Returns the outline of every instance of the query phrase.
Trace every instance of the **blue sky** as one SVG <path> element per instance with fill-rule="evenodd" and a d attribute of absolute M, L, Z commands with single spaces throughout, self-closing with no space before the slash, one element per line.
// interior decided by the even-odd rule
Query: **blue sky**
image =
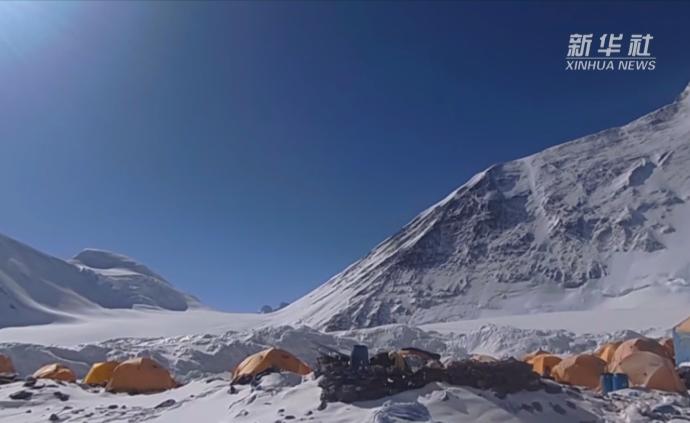
<path fill-rule="evenodd" d="M 690 80 L 689 27 L 690 6 L 680 3 L 458 3 L 267 2 L 0 3 L 0 232 L 60 257 L 70 257 L 85 247 L 105 248 L 135 257 L 208 304 L 225 310 L 254 311 L 262 305 L 294 300 L 341 270 L 423 210 L 491 164 L 524 156 L 582 135 L 624 123 L 672 100 Z M 569 33 L 652 33 L 651 51 L 658 59 L 653 72 L 573 72 L 563 70 Z"/>

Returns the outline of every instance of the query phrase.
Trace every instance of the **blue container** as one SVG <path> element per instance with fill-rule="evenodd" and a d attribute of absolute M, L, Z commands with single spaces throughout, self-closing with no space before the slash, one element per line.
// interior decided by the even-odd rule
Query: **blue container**
<path fill-rule="evenodd" d="M 623 373 L 616 373 L 614 374 L 613 375 L 613 390 L 626 389 L 629 387 L 628 375 Z"/>
<path fill-rule="evenodd" d="M 600 377 L 600 382 L 602 390 L 603 393 L 606 394 L 613 391 L 614 390 L 613 385 L 613 374 L 609 373 L 602 373 Z"/>
<path fill-rule="evenodd" d="M 357 369 L 367 367 L 369 364 L 368 347 L 364 345 L 354 345 L 351 354 L 350 360 L 350 364 L 353 369 Z"/>

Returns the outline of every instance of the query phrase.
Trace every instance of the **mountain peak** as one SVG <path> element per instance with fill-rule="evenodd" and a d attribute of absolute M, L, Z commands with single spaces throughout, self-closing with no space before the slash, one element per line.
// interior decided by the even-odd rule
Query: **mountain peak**
<path fill-rule="evenodd" d="M 396 323 L 418 324 L 494 315 L 582 309 L 601 306 L 635 306 L 648 292 L 656 298 L 686 295 L 690 302 L 690 290 L 679 291 L 675 286 L 690 285 L 690 260 L 686 253 L 690 230 L 690 172 L 686 164 L 690 161 L 690 126 L 687 118 L 688 86 L 675 102 L 619 128 L 611 128 L 480 172 L 440 202 L 420 214 L 396 234 L 380 244 L 366 256 L 281 312 L 286 320 L 334 331 Z"/>
<path fill-rule="evenodd" d="M 70 262 L 46 254 L 13 239 L 0 234 L 0 327 L 19 326 L 50 323 L 70 320 L 83 313 L 92 313 L 100 309 L 121 309 L 145 306 L 180 311 L 199 304 L 195 298 L 177 290 L 163 278 L 145 266 L 125 256 L 101 250 L 90 249 L 82 251 Z"/>

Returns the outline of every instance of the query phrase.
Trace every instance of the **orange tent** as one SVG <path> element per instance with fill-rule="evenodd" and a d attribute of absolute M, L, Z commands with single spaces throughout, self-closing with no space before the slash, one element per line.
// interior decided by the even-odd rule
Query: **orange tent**
<path fill-rule="evenodd" d="M 132 394 L 151 393 L 163 391 L 177 387 L 177 384 L 169 372 L 169 371 L 153 360 L 149 358 L 135 358 L 123 362 L 113 369 L 112 376 L 106 386 L 106 390 L 110 392 L 124 392 Z"/>
<path fill-rule="evenodd" d="M 280 371 L 286 371 L 302 375 L 310 374 L 312 370 L 309 366 L 287 351 L 275 348 L 270 348 L 246 357 L 233 371 L 233 383 L 237 383 L 245 379 L 250 379 L 267 370 L 274 369 Z"/>
<path fill-rule="evenodd" d="M 571 356 L 564 359 L 551 369 L 551 375 L 556 381 L 573 385 L 584 386 L 588 388 L 594 389 L 598 387 L 600 383 L 600 375 L 605 371 L 606 363 L 597 356 L 590 354 L 581 354 L 579 355 Z"/>
<path fill-rule="evenodd" d="M 472 354 L 474 355 L 470 356 L 470 360 L 487 363 L 491 362 L 495 362 L 499 361 L 499 360 L 491 356 L 483 354 Z"/>
<path fill-rule="evenodd" d="M 687 391 L 684 384 L 681 380 L 675 369 L 673 362 L 667 357 L 662 356 L 646 351 L 640 351 L 632 353 L 618 363 L 613 371 L 617 373 L 624 373 L 628 375 L 629 382 L 631 386 L 643 387 L 649 389 L 654 389 L 672 392 L 678 392 L 683 393 Z"/>
<path fill-rule="evenodd" d="M 622 341 L 616 341 L 614 342 L 610 342 L 606 343 L 601 346 L 596 350 L 595 355 L 596 355 L 603 360 L 608 364 L 610 364 L 617 349 L 622 343 Z"/>
<path fill-rule="evenodd" d="M 666 351 L 668 356 L 673 359 L 675 356 L 675 350 L 673 340 L 672 338 L 662 338 L 658 341 Z"/>
<path fill-rule="evenodd" d="M 12 374 L 16 373 L 15 369 L 11 360 L 10 357 L 2 354 L 0 354 L 0 374 Z"/>
<path fill-rule="evenodd" d="M 634 338 L 623 342 L 616 350 L 611 361 L 609 363 L 609 368 L 612 369 L 616 367 L 616 365 L 632 353 L 640 351 L 647 351 L 664 357 L 668 357 L 667 350 L 655 340 L 647 338 Z"/>
<path fill-rule="evenodd" d="M 533 358 L 539 355 L 547 354 L 551 354 L 541 348 L 536 351 L 529 353 L 525 355 L 521 358 L 521 361 L 526 362 L 530 361 Z"/>
<path fill-rule="evenodd" d="M 532 366 L 533 371 L 539 375 L 548 377 L 551 376 L 552 369 L 563 360 L 559 357 L 554 355 L 548 354 L 541 354 L 531 359 L 528 363 Z"/>
<path fill-rule="evenodd" d="M 49 379 L 67 382 L 76 382 L 76 375 L 72 370 L 65 366 L 58 363 L 46 365 L 38 369 L 33 375 L 34 378 L 39 379 Z"/>
<path fill-rule="evenodd" d="M 120 363 L 116 361 L 108 361 L 106 362 L 100 362 L 93 364 L 91 368 L 83 380 L 83 383 L 91 385 L 105 386 L 109 382 L 112 377 L 114 370 Z"/>

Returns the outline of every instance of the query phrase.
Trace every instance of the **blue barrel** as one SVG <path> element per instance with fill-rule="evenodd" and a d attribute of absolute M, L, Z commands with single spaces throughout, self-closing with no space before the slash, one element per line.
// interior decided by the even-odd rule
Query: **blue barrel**
<path fill-rule="evenodd" d="M 613 385 L 613 374 L 609 373 L 602 373 L 600 377 L 600 382 L 602 390 L 603 393 L 606 394 L 613 391 L 614 390 Z"/>
<path fill-rule="evenodd" d="M 350 364 L 353 369 L 357 369 L 369 366 L 368 346 L 362 345 L 354 345 L 351 354 L 350 360 Z"/>
<path fill-rule="evenodd" d="M 623 373 L 616 373 L 614 374 L 613 375 L 613 390 L 626 389 L 629 387 L 628 375 Z"/>

